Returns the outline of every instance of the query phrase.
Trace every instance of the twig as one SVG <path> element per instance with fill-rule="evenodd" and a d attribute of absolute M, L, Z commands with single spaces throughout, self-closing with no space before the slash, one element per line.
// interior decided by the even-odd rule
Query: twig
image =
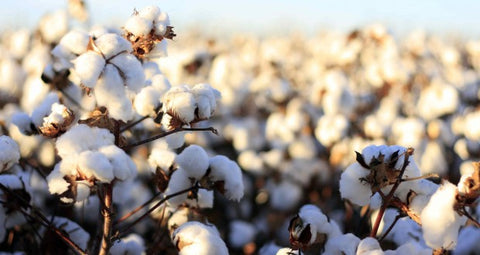
<path fill-rule="evenodd" d="M 386 236 L 390 233 L 394 226 L 401 217 L 402 219 L 402 215 L 398 214 L 400 215 L 397 215 L 392 223 L 382 236 L 378 241 L 380 242 L 384 240 Z"/>
<path fill-rule="evenodd" d="M 139 222 L 145 218 L 156 209 L 165 202 L 171 198 L 188 192 L 197 190 L 200 188 L 197 183 L 196 185 L 195 185 L 191 187 L 177 192 L 166 196 L 158 202 L 146 212 L 134 221 L 125 227 L 120 231 L 120 235 L 122 235 L 127 231 L 130 229 Z"/>
<path fill-rule="evenodd" d="M 218 132 L 215 128 L 211 127 L 203 128 L 187 128 L 182 127 L 166 132 L 160 134 L 135 143 L 124 146 L 123 149 L 129 149 L 155 140 L 178 132 L 185 131 L 209 131 L 215 134 L 218 134 Z"/>
<path fill-rule="evenodd" d="M 150 116 L 146 115 L 148 116 L 143 116 L 143 117 L 137 120 L 127 124 L 120 129 L 120 133 L 121 133 L 140 123 L 150 117 Z"/>
<path fill-rule="evenodd" d="M 113 221 L 112 218 L 112 212 L 113 208 L 112 206 L 112 202 L 113 184 L 105 184 L 103 187 L 105 193 L 103 199 L 104 205 L 102 209 L 103 220 L 103 232 L 101 246 L 99 254 L 101 255 L 105 255 L 109 254 L 109 251 L 112 244 L 111 240 L 112 226 Z"/>
<path fill-rule="evenodd" d="M 423 179 L 432 178 L 439 178 L 441 177 L 437 174 L 433 173 L 431 173 L 417 177 L 415 177 L 405 178 L 401 180 L 402 182 L 407 181 L 419 180 Z"/>
<path fill-rule="evenodd" d="M 409 162 L 409 157 L 414 154 L 413 153 L 413 148 L 409 148 L 405 151 L 404 156 L 404 160 L 402 168 L 397 179 L 392 188 L 385 198 L 384 197 L 383 202 L 376 219 L 371 232 L 369 236 L 375 238 L 382 219 L 386 209 L 389 206 L 390 202 L 394 195 L 394 193 L 397 189 L 402 181 L 402 178 L 407 166 L 408 166 Z"/>
<path fill-rule="evenodd" d="M 141 210 L 143 208 L 148 205 L 156 199 L 159 195 L 164 194 L 161 192 L 159 192 L 155 194 L 150 199 L 143 204 L 139 206 L 125 215 L 123 216 L 114 223 L 116 224 L 120 223 L 123 221 L 127 219 L 137 212 Z"/>
<path fill-rule="evenodd" d="M 474 218 L 469 214 L 465 207 L 463 207 L 462 212 L 476 227 L 480 228 L 480 223 Z"/>
<path fill-rule="evenodd" d="M 394 206 L 401 210 L 402 212 L 406 214 L 420 226 L 422 225 L 420 216 L 419 216 L 414 212 L 404 203 L 399 199 L 399 198 L 395 197 L 390 201 L 390 205 Z"/>

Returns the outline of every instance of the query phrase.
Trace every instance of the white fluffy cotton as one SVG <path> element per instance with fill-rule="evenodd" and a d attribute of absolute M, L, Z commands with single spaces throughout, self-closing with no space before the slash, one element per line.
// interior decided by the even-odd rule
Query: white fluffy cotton
<path fill-rule="evenodd" d="M 9 169 L 13 164 L 18 163 L 18 162 L 20 158 L 20 153 L 18 144 L 10 137 L 8 136 L 3 135 L 1 136 L 0 137 L 0 172 L 2 172 Z"/>
<path fill-rule="evenodd" d="M 198 180 L 200 180 L 205 174 L 209 166 L 209 159 L 207 154 L 205 150 L 201 146 L 195 145 L 190 145 L 181 152 L 175 159 L 176 163 L 182 168 L 186 171 L 189 176 Z"/>
<path fill-rule="evenodd" d="M 239 201 L 243 197 L 244 193 L 244 188 L 241 170 L 237 163 L 233 161 L 222 155 L 218 155 L 210 158 L 210 167 L 211 171 L 209 175 L 213 181 L 224 181 L 225 195 L 228 199 Z"/>
<path fill-rule="evenodd" d="M 96 83 L 100 76 L 106 64 L 105 60 L 102 56 L 97 53 L 92 51 L 88 51 L 77 58 L 73 61 L 75 73 L 77 74 L 81 81 L 84 86 L 91 88 L 95 87 Z"/>
<path fill-rule="evenodd" d="M 450 183 L 445 181 L 437 190 L 433 195 L 427 205 L 423 210 L 421 214 L 423 234 L 423 236 L 427 245 L 435 249 L 444 248 L 448 250 L 455 248 L 460 227 L 465 224 L 467 219 L 465 216 L 461 216 L 454 210 L 453 206 L 455 202 L 456 186 Z"/>
<path fill-rule="evenodd" d="M 173 242 L 179 250 L 179 255 L 208 255 L 212 254 L 221 255 L 225 255 L 229 254 L 226 246 L 224 242 L 220 237 L 218 232 L 214 226 L 210 226 L 203 224 L 199 222 L 187 222 L 176 229 L 172 235 L 172 240 Z"/>

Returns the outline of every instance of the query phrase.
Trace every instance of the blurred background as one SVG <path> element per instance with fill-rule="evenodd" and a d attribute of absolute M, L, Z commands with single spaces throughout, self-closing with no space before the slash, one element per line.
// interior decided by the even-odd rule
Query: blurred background
<path fill-rule="evenodd" d="M 454 1 L 432 0 L 418 1 L 414 0 L 392 1 L 369 0 L 359 1 L 352 0 L 336 1 L 277 1 L 273 0 L 257 1 L 252 0 L 236 1 L 207 0 L 203 1 L 191 1 L 183 0 L 169 1 L 139 0 L 135 1 L 125 0 L 113 0 L 93 1 L 86 1 L 91 15 L 93 24 L 103 24 L 107 25 L 122 24 L 135 8 L 141 8 L 148 5 L 155 5 L 159 6 L 170 15 L 171 20 L 177 31 L 194 28 L 198 28 L 208 34 L 218 34 L 228 35 L 234 32 L 250 32 L 248 33 L 275 35 L 298 31 L 311 34 L 323 29 L 337 29 L 343 31 L 360 27 L 373 23 L 382 23 L 395 34 L 401 36 L 412 30 L 421 29 L 440 35 L 445 35 L 466 38 L 478 38 L 480 34 L 480 20 L 478 16 L 480 9 L 480 2 L 472 0 L 460 0 Z M 13 28 L 33 27 L 43 14 L 66 6 L 67 1 L 49 0 L 2 0 L 2 8 L 0 8 L 0 29 Z"/>

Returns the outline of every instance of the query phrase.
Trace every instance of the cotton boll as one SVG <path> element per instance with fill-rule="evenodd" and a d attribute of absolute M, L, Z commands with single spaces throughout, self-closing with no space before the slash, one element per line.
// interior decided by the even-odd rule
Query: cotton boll
<path fill-rule="evenodd" d="M 105 58 L 105 59 L 109 59 L 114 56 L 122 52 L 123 52 L 127 53 L 132 51 L 131 44 L 125 39 L 119 35 L 112 33 L 108 33 L 100 36 L 95 40 L 95 44 L 96 46 L 101 52 Z"/>
<path fill-rule="evenodd" d="M 358 179 L 368 177 L 369 171 L 365 169 L 357 163 L 353 163 L 342 173 L 340 181 L 340 191 L 342 199 L 349 199 L 353 203 L 362 206 L 369 204 L 372 193 L 370 185 L 367 183 L 361 181 Z"/>
<path fill-rule="evenodd" d="M 194 114 L 196 106 L 195 98 L 186 85 L 182 86 L 176 86 L 171 88 L 164 96 L 162 100 L 163 104 L 163 111 L 187 124 L 194 120 L 195 116 Z"/>
<path fill-rule="evenodd" d="M 59 98 L 57 94 L 52 92 L 48 94 L 47 94 L 43 101 L 38 105 L 36 109 L 34 109 L 31 115 L 32 122 L 35 126 L 39 127 L 42 126 L 44 117 L 48 116 L 51 112 L 52 105 L 59 102 Z"/>
<path fill-rule="evenodd" d="M 175 171 L 174 171 L 170 178 L 167 189 L 166 189 L 165 193 L 167 196 L 178 192 L 187 189 L 192 186 L 192 184 L 190 180 L 187 172 L 181 168 L 179 168 Z M 170 206 L 176 208 L 184 202 L 187 198 L 187 193 L 185 193 L 180 195 L 172 197 L 167 202 Z"/>
<path fill-rule="evenodd" d="M 148 6 L 143 8 L 139 11 L 138 12 L 138 16 L 139 16 L 147 20 L 153 21 L 154 20 L 159 16 L 160 16 L 161 12 L 160 8 L 157 6 L 151 5 L 153 6 Z"/>
<path fill-rule="evenodd" d="M 63 177 L 65 176 L 64 174 L 60 172 L 60 164 L 56 164 L 53 171 L 47 176 L 47 180 L 49 191 L 52 194 L 61 194 L 67 191 L 70 185 Z"/>
<path fill-rule="evenodd" d="M 264 173 L 263 165 L 263 161 L 262 159 L 255 151 L 251 150 L 247 150 L 240 153 L 237 160 L 239 165 L 245 170 L 251 173 L 260 175 Z"/>
<path fill-rule="evenodd" d="M 148 159 L 148 162 L 151 167 L 152 172 L 155 173 L 157 167 L 166 172 L 169 173 L 172 169 L 174 165 L 175 157 L 176 159 L 177 154 L 173 152 L 168 150 L 155 147 L 152 151 Z"/>
<path fill-rule="evenodd" d="M 159 100 L 161 96 L 160 92 L 155 88 L 153 86 L 149 86 L 144 88 L 135 96 L 134 103 L 134 107 L 137 113 L 141 115 L 142 116 L 152 116 L 152 117 L 156 115 L 155 109 L 159 106 L 161 102 Z"/>
<path fill-rule="evenodd" d="M 172 240 L 175 245 L 179 250 L 179 255 L 208 255 L 212 254 L 223 255 L 228 255 L 228 250 L 224 242 L 220 237 L 218 232 L 214 226 L 210 226 L 197 222 L 187 222 L 174 231 L 172 235 Z"/>
<path fill-rule="evenodd" d="M 140 16 L 141 15 L 132 15 L 127 21 L 124 27 L 126 31 L 131 33 L 136 36 L 145 36 L 149 34 L 152 29 L 152 20 L 146 19 L 145 18 Z"/>
<path fill-rule="evenodd" d="M 72 154 L 75 155 L 80 153 L 86 150 L 94 150 L 106 145 L 110 145 L 114 144 L 114 136 L 108 130 L 95 127 L 90 127 L 84 124 L 80 124 L 73 127 L 68 131 L 57 139 L 56 143 L 56 147 L 60 157 L 65 158 Z"/>
<path fill-rule="evenodd" d="M 80 79 L 83 85 L 90 88 L 94 88 L 100 75 L 102 73 L 106 63 L 104 58 L 100 55 L 93 51 L 89 51 L 76 58 L 73 62 L 74 66 L 74 70 L 76 74 Z"/>
<path fill-rule="evenodd" d="M 137 172 L 136 166 L 128 154 L 127 154 L 121 149 L 114 145 L 110 145 L 108 146 L 104 146 L 99 148 L 99 152 L 105 155 L 110 162 L 113 168 L 113 171 L 115 178 L 124 181 L 128 179 L 131 179 L 136 176 Z"/>
<path fill-rule="evenodd" d="M 185 134 L 181 132 L 179 132 L 167 136 L 166 138 L 165 136 L 165 141 L 167 142 L 168 146 L 168 148 L 173 149 L 177 149 L 181 147 L 185 142 L 185 138 L 184 136 Z"/>
<path fill-rule="evenodd" d="M 384 254 L 376 238 L 368 237 L 359 242 L 357 249 L 356 255 L 382 255 Z"/>
<path fill-rule="evenodd" d="M 142 66 L 140 62 L 134 55 L 124 53 L 116 56 L 108 62 L 114 65 L 123 74 L 121 75 L 124 80 L 124 85 L 130 90 L 137 93 L 143 88 L 145 81 L 145 77 Z"/>
<path fill-rule="evenodd" d="M 434 81 L 431 85 L 422 91 L 417 105 L 420 116 L 427 120 L 431 120 L 439 117 L 446 114 L 450 114 L 455 112 L 458 108 L 459 102 L 459 97 L 458 92 L 453 86 L 443 83 L 439 81 Z M 443 104 L 439 104 L 438 102 L 447 102 Z"/>
<path fill-rule="evenodd" d="M 79 173 L 87 178 L 93 177 L 101 182 L 106 183 L 110 183 L 114 178 L 114 170 L 112 165 L 108 159 L 105 155 L 99 152 L 88 151 L 84 151 L 78 155 L 79 159 L 78 160 Z"/>
<path fill-rule="evenodd" d="M 220 97 L 220 92 L 214 89 L 208 84 L 198 84 L 193 87 L 191 91 L 194 96 L 197 103 L 198 111 L 198 117 L 201 119 L 207 119 L 212 115 L 215 110 L 216 106 L 216 99 Z"/>
<path fill-rule="evenodd" d="M 348 254 L 352 254 L 352 255 L 356 253 L 357 247 L 360 241 L 360 239 L 354 235 L 350 233 L 343 235 L 341 235 L 328 239 L 326 244 L 325 245 L 325 254 L 338 255 Z"/>
<path fill-rule="evenodd" d="M 1 136 L 0 137 L 0 166 L 1 164 L 0 172 L 2 172 L 9 169 L 12 165 L 18 163 L 18 162 L 20 158 L 20 153 L 18 144 L 10 137 L 8 136 L 3 135 Z"/>
<path fill-rule="evenodd" d="M 137 255 L 144 254 L 145 252 L 145 244 L 143 239 L 140 235 L 136 234 L 133 233 L 119 240 L 113 242 L 110 252 L 112 254 L 128 254 Z"/>
<path fill-rule="evenodd" d="M 229 242 L 232 247 L 236 248 L 240 248 L 254 240 L 256 234 L 256 230 L 254 226 L 250 223 L 244 221 L 236 220 L 235 220 L 230 223 L 230 227 Z"/>
<path fill-rule="evenodd" d="M 273 209 L 283 211 L 287 211 L 293 209 L 298 204 L 301 199 L 303 194 L 302 189 L 298 186 L 287 180 L 284 180 L 276 184 L 272 182 L 266 185 L 270 195 L 270 204 Z"/>
<path fill-rule="evenodd" d="M 323 115 L 318 121 L 317 126 L 315 130 L 315 136 L 320 143 L 327 147 L 331 146 L 345 136 L 349 125 L 347 119 L 342 115 Z"/>
<path fill-rule="evenodd" d="M 64 34 L 68 32 L 68 17 L 67 12 L 63 10 L 60 10 L 53 13 L 43 16 L 39 23 L 39 31 L 43 39 L 48 43 L 53 43 L 57 42 L 61 39 Z"/>
<path fill-rule="evenodd" d="M 74 59 L 79 55 L 83 54 L 87 50 L 87 46 L 90 38 L 88 34 L 77 30 L 73 30 L 65 34 L 55 48 L 51 52 L 55 58 L 54 69 L 56 70 L 67 69 L 73 67 L 73 64 L 70 62 Z"/>
<path fill-rule="evenodd" d="M 186 148 L 175 158 L 175 162 L 182 168 L 187 172 L 188 176 L 200 180 L 204 176 L 209 166 L 209 159 L 207 154 L 205 150 L 201 147 L 197 145 L 191 145 Z"/>
<path fill-rule="evenodd" d="M 228 199 L 239 201 L 243 197 L 244 193 L 244 187 L 242 179 L 242 175 L 241 170 L 237 163 L 231 160 L 226 157 L 221 155 L 217 155 L 209 159 L 210 167 L 210 172 L 209 176 L 211 180 L 216 181 L 224 181 L 225 195 Z"/>
<path fill-rule="evenodd" d="M 125 122 L 133 118 L 134 113 L 131 101 L 127 98 L 126 91 L 124 87 L 124 83 L 122 78 L 118 70 L 111 64 L 107 64 L 95 88 L 94 93 L 98 105 L 103 106 L 107 108 L 109 112 L 109 116 L 115 119 L 123 120 Z"/>
<path fill-rule="evenodd" d="M 444 248 L 450 250 L 456 247 L 459 228 L 464 225 L 467 219 L 465 216 L 461 216 L 452 208 L 455 202 L 456 186 L 448 182 L 444 182 L 433 195 L 429 202 L 422 212 L 421 215 L 422 222 L 423 236 L 428 246 L 435 249 Z"/>

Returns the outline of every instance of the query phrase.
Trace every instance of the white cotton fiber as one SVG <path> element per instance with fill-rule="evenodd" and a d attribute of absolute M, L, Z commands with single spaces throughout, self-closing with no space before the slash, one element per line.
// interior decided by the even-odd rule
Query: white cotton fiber
<path fill-rule="evenodd" d="M 137 173 L 137 169 L 135 164 L 132 160 L 129 155 L 125 153 L 125 151 L 114 145 L 110 145 L 99 148 L 99 152 L 105 155 L 112 165 L 115 178 L 123 181 L 135 177 Z"/>
<path fill-rule="evenodd" d="M 237 163 L 233 161 L 222 155 L 218 155 L 210 158 L 210 167 L 211 171 L 209 175 L 213 181 L 225 181 L 225 194 L 228 199 L 239 201 L 243 197 L 244 193 L 244 187 L 243 183 L 241 170 Z"/>
<path fill-rule="evenodd" d="M 8 136 L 3 135 L 1 136 L 0 137 L 0 172 L 2 172 L 9 169 L 13 164 L 18 163 L 18 162 L 20 158 L 20 153 L 18 144 L 10 137 Z"/>
<path fill-rule="evenodd" d="M 180 255 L 209 255 L 213 254 L 220 255 L 225 255 L 229 254 L 226 246 L 224 242 L 220 237 L 218 231 L 214 226 L 208 226 L 201 223 L 191 221 L 193 222 L 188 222 L 182 225 L 173 232 L 172 239 L 173 243 L 178 247 Z"/>
<path fill-rule="evenodd" d="M 106 59 L 109 59 L 114 56 L 122 52 L 123 52 L 127 53 L 132 51 L 131 44 L 125 39 L 119 35 L 112 33 L 108 33 L 100 36 L 95 40 L 95 44 L 100 51 L 102 52 Z"/>
<path fill-rule="evenodd" d="M 127 21 L 124 27 L 125 30 L 131 33 L 136 36 L 145 36 L 149 34 L 152 29 L 153 22 L 152 21 L 154 20 L 149 20 L 142 17 L 138 15 L 132 15 Z"/>
<path fill-rule="evenodd" d="M 102 56 L 97 53 L 92 51 L 88 51 L 77 58 L 73 61 L 74 65 L 74 70 L 77 75 L 80 79 L 83 85 L 90 88 L 94 88 L 100 75 L 105 67 L 105 60 Z"/>
<path fill-rule="evenodd" d="M 155 147 L 151 152 L 151 153 L 148 159 L 148 162 L 151 167 L 152 172 L 155 173 L 157 167 L 158 167 L 168 173 L 168 172 L 172 167 L 176 158 L 177 154 L 169 150 L 161 148 Z"/>
<path fill-rule="evenodd" d="M 362 182 L 358 179 L 368 177 L 369 171 L 364 168 L 357 163 L 352 163 L 342 174 L 340 180 L 340 191 L 342 199 L 349 199 L 353 203 L 362 206 L 369 204 L 371 195 L 372 195 L 371 188 L 369 184 L 365 182 Z"/>
<path fill-rule="evenodd" d="M 181 152 L 175 159 L 176 163 L 187 172 L 188 176 L 200 180 L 204 176 L 209 166 L 209 159 L 207 154 L 205 150 L 201 146 L 195 145 L 190 145 Z"/>
<path fill-rule="evenodd" d="M 465 224 L 467 219 L 465 216 L 461 216 L 455 211 L 453 207 L 456 200 L 455 198 L 456 194 L 456 186 L 448 182 L 444 181 L 444 182 L 433 195 L 427 205 L 423 210 L 421 214 L 422 224 L 423 236 L 427 245 L 435 249 L 444 248 L 448 250 L 455 248 L 460 227 Z"/>
<path fill-rule="evenodd" d="M 195 117 L 194 112 L 196 107 L 196 103 L 194 95 L 190 91 L 189 87 L 185 85 L 183 86 L 175 86 L 170 89 L 164 96 L 162 100 L 163 104 L 163 108 L 164 112 L 168 113 L 173 116 L 177 117 L 184 123 L 189 123 L 194 120 Z"/>
<path fill-rule="evenodd" d="M 138 16 L 139 16 L 147 20 L 153 21 L 154 20 L 161 14 L 161 11 L 159 7 L 152 5 L 153 6 L 148 6 L 143 8 L 138 12 Z"/>
<path fill-rule="evenodd" d="M 114 174 L 112 165 L 108 159 L 105 155 L 99 152 L 89 151 L 85 151 L 80 153 L 78 157 L 78 167 L 79 167 L 78 171 L 80 175 L 84 175 L 87 178 L 91 178 L 93 177 L 101 182 L 107 183 L 111 182 L 114 178 Z"/>
<path fill-rule="evenodd" d="M 145 77 L 142 66 L 139 60 L 133 55 L 124 53 L 117 56 L 111 59 L 110 63 L 116 66 L 124 79 L 124 83 L 128 89 L 136 93 L 138 93 L 144 85 L 145 81 Z"/>
<path fill-rule="evenodd" d="M 166 195 L 170 195 L 186 189 L 187 189 L 192 186 L 192 184 L 190 180 L 186 171 L 181 168 L 179 168 L 175 171 L 174 171 L 172 175 L 168 184 L 168 186 L 165 192 Z M 183 194 L 175 196 L 169 199 L 167 202 L 171 207 L 176 208 L 184 202 L 187 198 L 187 193 L 183 193 Z"/>
<path fill-rule="evenodd" d="M 155 109 L 161 104 L 160 100 L 159 100 L 161 96 L 160 91 L 156 88 L 152 86 L 149 86 L 144 88 L 135 96 L 134 102 L 133 106 L 134 105 L 136 112 L 142 116 L 155 116 L 156 114 Z"/>

